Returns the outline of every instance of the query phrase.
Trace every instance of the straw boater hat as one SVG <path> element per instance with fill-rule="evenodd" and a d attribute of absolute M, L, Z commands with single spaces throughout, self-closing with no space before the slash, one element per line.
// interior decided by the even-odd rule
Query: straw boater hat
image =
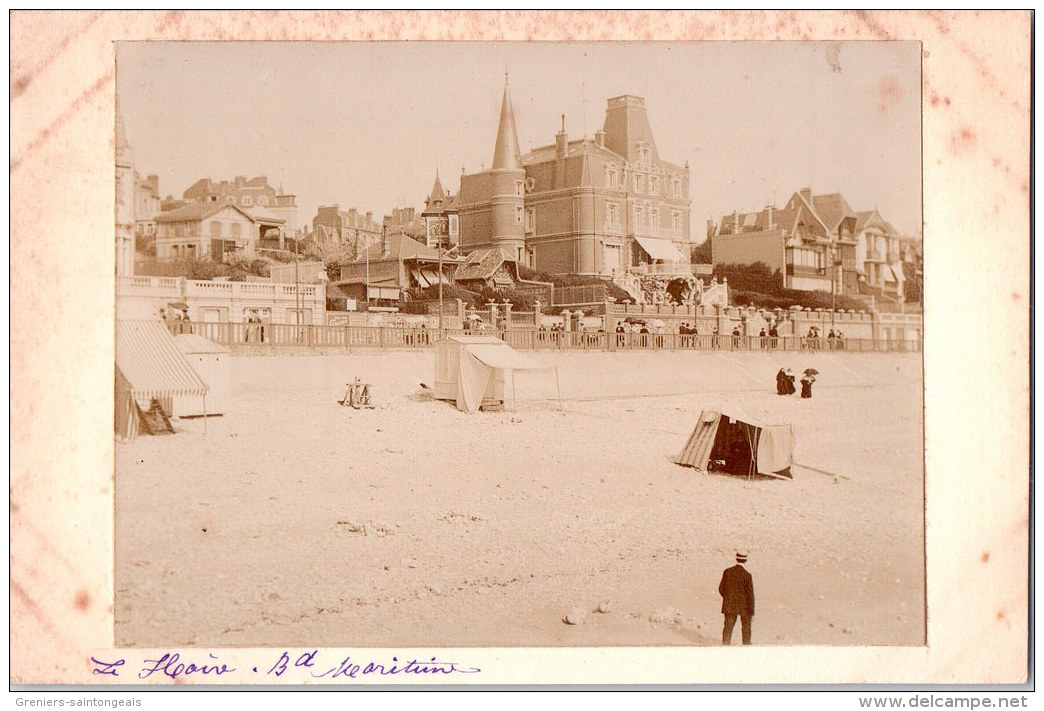
<path fill-rule="evenodd" d="M 747 550 L 743 549 L 737 549 L 735 554 L 735 558 L 738 563 L 746 563 L 748 558 Z"/>

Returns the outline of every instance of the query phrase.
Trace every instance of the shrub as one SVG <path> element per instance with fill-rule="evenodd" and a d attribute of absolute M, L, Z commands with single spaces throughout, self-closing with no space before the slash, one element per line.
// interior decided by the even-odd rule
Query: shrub
<path fill-rule="evenodd" d="M 527 266 L 519 264 L 518 267 L 518 274 L 520 279 L 531 281 L 552 282 L 553 278 L 549 275 L 543 272 L 540 272 Z"/>
<path fill-rule="evenodd" d="M 429 307 L 430 301 L 414 300 L 410 300 L 399 303 L 399 313 L 419 315 L 427 315 L 429 312 Z"/>
<path fill-rule="evenodd" d="M 861 300 L 847 295 L 838 294 L 834 295 L 828 292 L 787 289 L 783 287 L 783 278 L 780 270 L 772 270 L 764 263 L 759 262 L 749 265 L 715 265 L 713 275 L 719 279 L 727 278 L 730 292 L 730 302 L 739 306 L 754 306 L 760 308 L 788 308 L 795 305 L 803 308 L 846 309 L 855 310 L 866 309 L 868 305 Z"/>

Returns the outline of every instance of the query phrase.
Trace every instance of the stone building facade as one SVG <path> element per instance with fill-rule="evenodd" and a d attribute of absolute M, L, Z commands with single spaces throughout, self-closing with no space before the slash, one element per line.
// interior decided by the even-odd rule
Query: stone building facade
<path fill-rule="evenodd" d="M 499 248 L 513 261 L 550 274 L 620 275 L 628 271 L 689 274 L 690 226 L 689 168 L 660 158 L 642 97 L 626 95 L 608 99 L 604 126 L 593 139 L 569 140 L 563 124 L 553 143 L 520 155 L 511 98 L 505 84 L 492 168 L 483 172 L 462 176 L 458 198 L 461 246 L 466 251 L 481 248 Z"/>

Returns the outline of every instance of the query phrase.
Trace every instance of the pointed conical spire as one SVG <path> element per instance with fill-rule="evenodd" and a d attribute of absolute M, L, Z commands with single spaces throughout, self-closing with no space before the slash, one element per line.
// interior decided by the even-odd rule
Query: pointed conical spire
<path fill-rule="evenodd" d="M 427 205 L 437 204 L 445 200 L 445 192 L 441 183 L 437 167 L 435 180 L 429 196 L 426 201 Z"/>
<path fill-rule="evenodd" d="M 499 125 L 492 166 L 493 170 L 504 169 L 522 169 L 520 154 L 512 106 L 508 89 L 508 83 L 507 72 L 505 72 L 505 84 Z"/>

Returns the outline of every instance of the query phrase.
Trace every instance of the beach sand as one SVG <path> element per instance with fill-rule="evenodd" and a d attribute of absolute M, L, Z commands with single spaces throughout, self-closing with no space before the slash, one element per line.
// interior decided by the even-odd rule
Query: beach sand
<path fill-rule="evenodd" d="M 117 646 L 326 646 L 389 647 L 719 645 L 722 619 L 717 584 L 736 547 L 748 548 L 757 601 L 753 643 L 769 645 L 919 645 L 924 643 L 923 447 L 921 355 L 915 354 L 649 352 L 645 353 L 567 352 L 530 354 L 558 368 L 563 400 L 559 411 L 553 379 L 541 372 L 517 375 L 517 407 L 500 412 L 465 414 L 419 387 L 433 382 L 434 354 L 431 350 L 231 357 L 232 404 L 222 417 L 179 421 L 175 436 L 144 436 L 116 446 L 115 638 Z M 796 461 L 837 475 L 795 467 L 793 480 L 758 480 L 704 473 L 672 463 L 704 409 L 725 401 L 766 422 L 793 424 Z M 820 370 L 812 400 L 776 396 L 774 374 L 782 366 Z M 375 410 L 354 410 L 338 406 L 348 380 L 357 376 L 374 385 Z"/>

